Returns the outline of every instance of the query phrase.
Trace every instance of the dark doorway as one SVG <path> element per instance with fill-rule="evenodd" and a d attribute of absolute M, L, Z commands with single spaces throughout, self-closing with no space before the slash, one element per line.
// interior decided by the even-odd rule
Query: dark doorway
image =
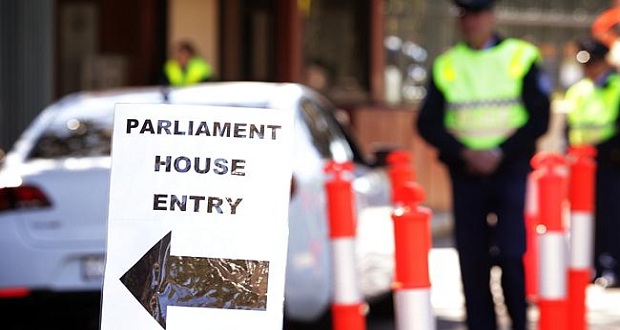
<path fill-rule="evenodd" d="M 56 92 L 58 97 L 80 90 L 94 90 L 111 87 L 149 85 L 158 83 L 161 69 L 166 57 L 167 23 L 167 0 L 141 0 L 135 1 L 113 0 L 56 0 Z"/>
<path fill-rule="evenodd" d="M 276 8 L 277 0 L 229 0 L 221 2 L 221 36 L 220 40 L 221 58 L 220 62 L 222 67 L 221 78 L 225 80 L 276 81 L 275 48 L 278 41 Z"/>

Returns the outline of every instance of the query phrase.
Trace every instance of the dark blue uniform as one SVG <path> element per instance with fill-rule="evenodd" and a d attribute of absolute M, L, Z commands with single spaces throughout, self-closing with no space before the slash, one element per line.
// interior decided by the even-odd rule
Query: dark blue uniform
<path fill-rule="evenodd" d="M 491 266 L 497 265 L 502 268 L 501 282 L 506 306 L 511 317 L 514 329 L 526 330 L 526 306 L 523 256 L 526 246 L 524 214 L 527 177 L 531 170 L 530 161 L 536 151 L 536 140 L 547 131 L 549 123 L 549 85 L 537 64 L 533 64 L 523 79 L 522 100 L 529 115 L 529 121 L 499 146 L 504 157 L 495 172 L 487 176 L 472 175 L 467 171 L 465 162 L 461 157 L 461 152 L 465 147 L 444 127 L 445 98 L 432 79 L 429 84 L 428 93 L 418 116 L 417 128 L 421 136 L 439 150 L 439 159 L 448 167 L 452 185 L 456 245 L 459 255 L 462 280 L 466 302 L 468 328 L 474 330 L 497 329 L 494 306 L 489 286 Z M 498 36 L 492 48 L 503 41 Z"/>
<path fill-rule="evenodd" d="M 595 143 L 597 168 L 595 186 L 595 228 L 594 261 L 596 282 L 605 286 L 620 287 L 620 204 L 617 197 L 620 193 L 620 133 L 620 116 L 617 116 L 614 124 L 616 131 L 611 137 L 600 142 L 586 141 L 591 143 Z M 593 80 L 597 93 L 589 96 L 593 98 L 604 99 L 609 95 L 619 95 L 618 84 L 614 83 L 618 78 L 617 70 L 606 63 L 609 50 L 607 46 L 594 39 L 588 38 L 579 41 L 579 49 L 581 54 L 585 52 L 588 56 L 580 61 L 583 65 L 586 78 Z M 577 128 L 570 126 L 574 123 L 569 120 L 566 129 L 567 139 L 571 142 L 569 138 L 571 130 Z M 610 112 L 614 110 L 620 112 L 620 109 L 605 109 Z M 611 105 L 610 106 L 620 107 L 620 104 Z M 574 88 L 580 88 L 576 84 Z"/>
<path fill-rule="evenodd" d="M 594 256 L 595 278 L 599 278 L 602 285 L 613 287 L 620 287 L 620 204 L 617 199 L 620 194 L 620 134 L 617 133 L 609 139 L 596 145 L 597 154 L 596 159 L 597 165 L 595 191 L 595 235 Z M 615 123 L 616 129 L 620 131 L 620 116 L 618 116 Z M 606 80 L 600 88 L 604 89 L 609 87 Z"/>

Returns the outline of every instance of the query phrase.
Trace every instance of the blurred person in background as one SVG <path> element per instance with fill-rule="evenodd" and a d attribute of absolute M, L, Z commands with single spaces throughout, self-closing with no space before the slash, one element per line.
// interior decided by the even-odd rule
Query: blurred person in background
<path fill-rule="evenodd" d="M 566 93 L 566 100 L 568 105 L 567 122 L 568 141 L 570 146 L 579 146 L 584 145 L 595 146 L 597 151 L 596 160 L 597 165 L 595 191 L 595 219 L 594 256 L 595 282 L 605 287 L 617 287 L 620 274 L 620 206 L 617 199 L 620 194 L 620 136 L 617 131 L 620 126 L 620 76 L 614 66 L 608 61 L 609 49 L 606 45 L 596 39 L 589 38 L 580 41 L 576 59 L 583 65 L 584 78 L 568 89 Z"/>
<path fill-rule="evenodd" d="M 191 42 L 187 41 L 180 41 L 174 47 L 172 57 L 164 64 L 162 80 L 162 85 L 171 86 L 185 86 L 192 85 L 197 83 L 209 81 L 214 79 L 214 74 L 211 65 L 204 59 L 198 55 L 195 48 Z"/>
<path fill-rule="evenodd" d="M 439 150 L 439 158 L 448 168 L 452 185 L 455 244 L 458 252 L 465 301 L 467 325 L 470 330 L 494 330 L 498 327 L 493 295 L 490 289 L 490 274 L 493 266 L 501 267 L 501 283 L 505 304 L 514 330 L 525 330 L 527 322 L 526 311 L 525 279 L 523 257 L 526 247 L 525 218 L 524 212 L 527 177 L 531 170 L 530 160 L 536 151 L 537 139 L 547 132 L 549 124 L 551 84 L 541 68 L 541 54 L 536 46 L 521 39 L 506 38 L 497 33 L 493 0 L 452 0 L 458 8 L 457 27 L 463 40 L 435 59 L 426 97 L 419 113 L 417 128 L 422 138 Z"/>
<path fill-rule="evenodd" d="M 319 60 L 310 60 L 304 68 L 304 78 L 303 80 L 304 84 L 319 92 L 325 96 L 328 96 L 331 85 L 332 75 L 331 71 L 328 67 L 323 61 Z"/>

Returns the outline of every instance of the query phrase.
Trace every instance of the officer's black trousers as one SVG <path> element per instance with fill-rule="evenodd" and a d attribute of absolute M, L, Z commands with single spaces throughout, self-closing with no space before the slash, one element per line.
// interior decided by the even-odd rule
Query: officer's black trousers
<path fill-rule="evenodd" d="M 615 275 L 616 281 L 620 280 L 620 189 L 620 168 L 609 164 L 603 163 L 598 165 L 596 185 L 596 203 L 595 210 L 596 214 L 595 225 L 595 250 L 594 263 L 597 277 L 602 275 L 606 272 L 610 272 Z"/>
<path fill-rule="evenodd" d="M 490 289 L 490 271 L 493 266 L 501 266 L 502 273 L 501 282 L 504 301 L 512 322 L 513 330 L 526 330 L 526 313 L 525 282 L 523 258 L 526 243 L 524 217 L 524 207 L 526 184 L 529 167 L 526 163 L 508 170 L 504 170 L 490 177 L 484 178 L 452 175 L 453 199 L 456 245 L 459 255 L 461 273 L 466 305 L 467 323 L 470 330 L 497 330 L 497 321 L 493 296 Z"/>

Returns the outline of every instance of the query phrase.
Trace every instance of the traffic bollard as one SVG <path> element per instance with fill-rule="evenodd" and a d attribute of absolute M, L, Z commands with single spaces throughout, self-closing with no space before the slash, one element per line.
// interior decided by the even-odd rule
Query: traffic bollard
<path fill-rule="evenodd" d="M 401 188 L 408 183 L 415 180 L 415 173 L 411 163 L 412 159 L 411 154 L 407 151 L 401 150 L 391 151 L 387 158 L 388 168 L 388 174 L 390 179 L 392 191 L 391 192 L 393 205 L 397 205 L 403 201 L 403 196 L 399 195 L 405 191 Z"/>
<path fill-rule="evenodd" d="M 539 256 L 539 292 L 538 296 L 539 318 L 539 330 L 545 330 L 568 329 L 568 317 L 566 284 L 567 264 L 566 260 L 567 252 L 566 238 L 563 220 L 563 207 L 566 201 L 565 194 L 565 187 L 566 175 L 561 171 L 565 171 L 566 162 L 563 156 L 555 153 L 540 152 L 533 157 L 532 162 L 534 168 L 541 171 L 538 182 L 539 204 L 539 220 L 542 227 L 538 238 Z"/>
<path fill-rule="evenodd" d="M 596 164 L 594 158 L 597 150 L 591 146 L 572 147 L 568 153 L 570 169 L 569 194 L 571 208 L 570 237 L 570 261 L 568 275 L 568 300 L 569 330 L 582 330 L 587 329 L 586 311 L 586 291 L 593 274 L 593 266 L 592 262 L 594 230 L 595 178 Z"/>
<path fill-rule="evenodd" d="M 392 213 L 392 217 L 394 224 L 395 252 L 395 276 L 393 286 L 396 323 L 396 330 L 434 330 L 436 325 L 431 300 L 429 266 L 428 262 L 432 241 L 431 226 L 430 221 L 432 214 L 431 209 L 418 205 L 424 198 L 424 192 L 421 186 L 413 181 L 409 182 L 399 187 L 398 196 L 402 197 L 401 205 L 396 205 Z"/>
<path fill-rule="evenodd" d="M 363 301 L 361 292 L 358 286 L 355 257 L 356 221 L 354 211 L 354 195 L 352 189 L 351 181 L 344 176 L 354 170 L 354 164 L 350 162 L 340 163 L 331 161 L 326 164 L 325 171 L 333 176 L 326 184 L 329 223 L 329 235 L 331 240 L 334 281 L 334 294 L 332 304 L 332 320 L 333 330 L 364 330 L 366 326 L 365 313 L 366 305 Z"/>

